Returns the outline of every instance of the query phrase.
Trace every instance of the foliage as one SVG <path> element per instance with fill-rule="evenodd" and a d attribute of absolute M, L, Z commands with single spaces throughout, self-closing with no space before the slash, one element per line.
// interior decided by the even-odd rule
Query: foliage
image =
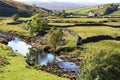
<path fill-rule="evenodd" d="M 12 17 L 13 20 L 15 21 L 19 19 L 19 15 L 18 14 L 14 14 Z"/>
<path fill-rule="evenodd" d="M 36 34 L 34 35 L 43 35 L 45 31 L 48 27 L 47 21 L 43 20 L 41 15 L 39 14 L 35 14 L 37 15 L 32 16 L 32 21 L 28 21 L 27 24 L 27 26 L 26 26 L 29 31 L 30 29 L 30 34 L 32 35 Z"/>
<path fill-rule="evenodd" d="M 81 71 L 80 78 L 78 79 L 83 80 L 112 80 L 110 79 L 115 80 L 119 80 L 120 76 L 120 70 L 119 72 L 120 68 L 120 62 L 119 60 L 120 56 L 119 52 L 112 49 L 113 50 L 104 50 L 96 51 L 93 53 L 89 54 L 85 61 L 84 60 L 81 66 Z"/>
<path fill-rule="evenodd" d="M 112 13 L 113 13 L 113 12 L 118 10 L 119 5 L 115 4 L 112 4 L 104 6 L 105 10 L 104 15 L 106 15 Z"/>
<path fill-rule="evenodd" d="M 48 40 L 48 44 L 52 45 L 53 49 L 54 53 L 55 52 L 58 45 L 60 45 L 61 41 L 62 41 L 63 33 L 61 29 L 58 29 L 54 27 L 54 28 L 51 29 L 49 33 Z"/>
<path fill-rule="evenodd" d="M 55 10 L 53 13 L 53 17 L 54 16 L 65 18 L 67 15 L 68 14 L 64 11 L 66 10 L 59 11 Z"/>
<path fill-rule="evenodd" d="M 51 52 L 55 55 L 54 58 L 53 64 L 55 61 L 56 52 L 57 50 L 56 51 L 57 48 L 61 43 L 63 35 L 63 33 L 61 29 L 58 29 L 54 27 L 49 31 L 48 36 L 48 42 L 47 43 L 52 46 L 52 48 L 50 52 Z"/>
<path fill-rule="evenodd" d="M 116 10 L 118 11 L 115 11 L 107 16 L 112 16 L 115 17 L 113 16 L 117 17 L 118 16 L 119 18 L 120 14 L 120 10 Z"/>

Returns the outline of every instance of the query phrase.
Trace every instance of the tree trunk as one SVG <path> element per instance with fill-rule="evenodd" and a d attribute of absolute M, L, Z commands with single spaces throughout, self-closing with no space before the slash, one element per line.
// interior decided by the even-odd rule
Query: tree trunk
<path fill-rule="evenodd" d="M 53 53 L 54 57 L 53 64 L 55 64 L 56 56 L 56 52 L 55 54 L 56 50 L 56 47 L 54 47 L 54 52 Z"/>

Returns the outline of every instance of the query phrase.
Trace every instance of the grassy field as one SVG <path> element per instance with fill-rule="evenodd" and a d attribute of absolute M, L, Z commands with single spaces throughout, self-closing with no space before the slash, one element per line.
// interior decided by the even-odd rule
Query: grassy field
<path fill-rule="evenodd" d="M 49 23 L 49 25 L 56 26 L 62 26 L 60 27 L 65 26 L 73 26 L 75 24 L 73 23 Z"/>
<path fill-rule="evenodd" d="M 22 35 L 29 36 L 31 34 L 27 33 L 29 32 L 25 30 L 25 28 L 26 24 L 22 23 L 24 24 L 12 25 L 7 25 L 7 23 L 14 21 L 10 18 L 5 18 L 2 20 L 0 20 L 1 21 L 0 26 L 0 30 L 6 32 L 11 32 L 11 31 L 17 34 Z M 19 18 L 22 20 L 27 20 L 29 18 Z"/>
<path fill-rule="evenodd" d="M 90 6 L 82 8 L 73 9 L 69 10 L 67 10 L 67 13 L 73 13 L 77 14 L 84 15 L 86 16 L 89 12 L 89 11 L 93 10 L 91 11 L 95 11 L 100 14 L 103 15 L 105 10 L 104 9 L 103 7 L 106 5 L 99 5 L 100 9 L 99 7 L 99 10 L 97 5 L 95 6 Z M 113 17 L 118 16 L 119 18 L 120 14 L 120 10 L 118 10 L 110 14 L 104 16 L 109 16 Z"/>
<path fill-rule="evenodd" d="M 88 21 L 93 22 L 98 22 L 106 20 L 108 20 L 108 18 L 61 18 L 57 20 L 68 21 L 73 21 L 86 22 Z"/>
<path fill-rule="evenodd" d="M 97 54 L 97 52 L 102 50 L 105 51 L 109 52 L 109 53 L 114 50 L 118 52 L 120 52 L 120 48 L 119 50 L 120 46 L 120 41 L 108 40 L 104 40 L 102 41 L 93 43 L 89 43 L 85 44 L 82 46 L 81 47 L 85 49 L 81 52 L 81 56 L 83 56 L 87 57 L 88 55 L 96 52 Z"/>
<path fill-rule="evenodd" d="M 71 13 L 75 13 L 80 14 L 87 15 L 90 10 L 96 10 L 97 8 L 97 6 L 88 6 L 90 7 L 80 8 L 69 10 L 66 12 Z"/>
<path fill-rule="evenodd" d="M 68 28 L 69 29 L 70 29 L 78 33 L 80 37 L 81 36 L 83 38 L 92 37 L 90 36 L 104 35 L 118 36 L 120 35 L 120 28 L 115 28 L 104 26 L 98 27 L 100 26 L 90 26 L 92 27 L 88 26 L 83 27 L 85 26 L 80 26 L 74 27 L 76 26 Z"/>
<path fill-rule="evenodd" d="M 114 26 L 120 26 L 120 22 L 109 22 L 107 23 L 103 23 L 106 24 Z"/>
<path fill-rule="evenodd" d="M 61 78 L 56 76 L 40 70 L 38 71 L 34 69 L 30 68 L 27 68 L 26 65 L 27 65 L 25 61 L 25 58 L 21 55 L 12 51 L 11 49 L 4 45 L 0 43 L 0 56 L 5 57 L 8 59 L 9 63 L 8 65 L 4 66 L 1 68 L 0 69 L 0 80 L 67 80 L 69 79 Z"/>
<path fill-rule="evenodd" d="M 109 35 L 114 37 L 116 36 L 120 36 L 120 28 L 115 28 L 104 26 L 98 27 L 100 26 L 91 26 L 93 27 L 88 26 L 84 27 L 85 26 L 79 26 L 75 27 L 76 26 L 67 28 L 65 29 L 69 29 L 75 31 L 77 34 L 78 32 L 78 35 L 84 39 L 88 38 L 89 37 L 101 35 Z M 105 40 L 103 41 L 98 42 L 83 44 L 85 45 L 81 46 L 84 50 L 85 47 L 85 50 L 89 50 L 91 52 L 95 51 L 93 50 L 96 49 L 98 50 L 101 49 L 109 50 L 110 47 L 112 47 L 112 49 L 116 49 L 119 50 L 119 45 L 117 44 L 120 44 L 120 41 Z M 76 41 L 75 37 L 74 37 L 69 34 L 66 34 L 68 35 L 64 38 L 68 41 L 68 44 L 64 46 L 67 47 L 75 47 L 76 43 Z M 83 55 L 84 55 L 86 54 L 83 54 L 87 52 L 83 50 L 75 50 L 75 51 L 69 52 L 67 53 L 70 54 L 77 54 L 77 53 L 76 51 L 77 51 Z"/>

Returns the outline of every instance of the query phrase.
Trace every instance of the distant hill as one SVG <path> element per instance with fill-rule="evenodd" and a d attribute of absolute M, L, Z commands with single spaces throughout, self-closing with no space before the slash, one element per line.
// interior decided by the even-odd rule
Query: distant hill
<path fill-rule="evenodd" d="M 54 2 L 46 2 L 32 1 L 24 1 L 24 3 L 30 4 L 34 4 L 41 7 L 48 9 L 55 10 L 69 9 L 71 9 L 78 8 L 92 5 L 95 5 L 95 3 L 75 3 L 65 2 L 61 2 L 63 1 L 59 2 L 55 1 L 56 2 L 52 1 Z"/>
<path fill-rule="evenodd" d="M 92 10 L 96 10 L 97 8 L 97 6 L 89 6 L 87 7 L 77 8 L 75 9 L 67 10 L 68 13 L 72 13 L 84 15 L 87 15 L 88 12 Z"/>
<path fill-rule="evenodd" d="M 48 12 L 52 12 L 50 10 L 35 6 L 24 4 L 26 3 L 23 3 L 11 0 L 0 0 L 0 16 L 7 16 L 5 17 L 10 16 L 12 16 L 14 14 L 19 14 L 21 16 L 30 16 L 35 13 L 40 13 L 44 15 L 48 13 Z"/>
<path fill-rule="evenodd" d="M 105 4 L 101 5 L 97 5 L 91 6 L 80 8 L 73 9 L 69 10 L 66 11 L 69 13 L 73 13 L 81 15 L 87 15 L 90 11 L 94 11 L 99 14 L 103 15 L 104 11 L 105 11 L 104 6 L 107 6 L 109 4 Z M 106 15 L 104 16 L 120 16 L 120 7 L 118 10 L 113 12 L 113 13 Z M 118 4 L 120 5 L 119 3 L 115 3 Z"/>

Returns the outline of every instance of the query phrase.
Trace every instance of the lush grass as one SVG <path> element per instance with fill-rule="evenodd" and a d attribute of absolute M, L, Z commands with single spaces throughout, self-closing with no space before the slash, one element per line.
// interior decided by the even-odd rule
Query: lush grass
<path fill-rule="evenodd" d="M 73 23 L 49 23 L 49 25 L 56 26 L 71 26 L 75 24 Z"/>
<path fill-rule="evenodd" d="M 57 20 L 69 21 L 73 21 L 86 22 L 88 21 L 93 22 L 98 22 L 106 20 L 109 20 L 106 18 L 61 18 Z"/>
<path fill-rule="evenodd" d="M 106 22 L 108 23 L 103 23 L 106 24 L 114 26 L 120 26 L 120 22 Z"/>
<path fill-rule="evenodd" d="M 120 35 L 120 28 L 115 28 L 104 26 L 98 27 L 100 26 L 90 26 L 92 27 L 88 26 L 84 27 L 85 26 L 81 27 L 83 26 L 76 26 L 78 27 L 73 27 L 67 28 L 73 30 L 77 33 L 80 35 L 78 36 L 81 36 L 83 38 L 92 37 L 90 36 L 104 35 L 118 36 Z"/>
<path fill-rule="evenodd" d="M 30 35 L 28 32 L 28 30 L 27 32 L 25 28 L 26 24 L 22 23 L 24 24 L 12 25 L 7 25 L 8 22 L 12 22 L 13 20 L 10 18 L 4 18 L 4 20 L 1 20 L 0 29 L 2 31 L 7 32 L 11 32 L 11 31 L 17 34 L 21 35 L 25 35 L 26 36 Z M 27 18 L 23 18 L 21 19 L 25 19 Z"/>
<path fill-rule="evenodd" d="M 25 61 L 25 58 L 21 55 L 17 53 L 15 53 L 12 51 L 11 50 L 11 49 L 6 46 L 2 44 L 0 44 L 0 56 L 6 57 L 9 61 L 10 64 L 7 65 L 1 68 L 0 69 L 0 80 L 66 80 L 68 79 L 58 77 L 54 75 L 48 73 L 40 70 L 38 71 L 34 69 L 30 68 L 27 68 L 26 65 L 27 65 Z"/>
<path fill-rule="evenodd" d="M 76 43 L 76 38 L 68 33 L 64 35 L 67 35 L 63 37 L 65 38 L 64 39 L 67 41 L 67 45 L 63 46 L 66 47 L 75 47 Z"/>
<path fill-rule="evenodd" d="M 70 29 L 72 30 L 79 34 L 79 36 L 83 38 L 84 39 L 88 37 L 96 36 L 101 35 L 109 35 L 114 37 L 116 36 L 120 36 L 120 28 L 115 28 L 104 26 L 98 27 L 100 26 L 91 26 L 93 27 L 88 26 L 84 27 L 85 26 L 78 26 L 76 27 L 77 26 L 71 27 L 70 27 L 66 29 Z M 92 52 L 90 51 L 94 51 L 94 45 L 95 45 L 98 50 L 103 48 L 104 49 L 108 49 L 109 51 L 109 47 L 112 47 L 112 49 L 117 48 L 115 49 L 119 49 L 119 47 L 118 43 L 120 43 L 120 41 L 112 41 L 106 40 L 105 42 L 103 41 L 97 42 L 85 44 L 83 45 L 85 46 L 80 46 L 84 49 L 83 50 L 77 49 L 79 50 L 74 50 L 70 52 L 65 52 L 63 53 L 72 54 L 80 54 L 82 56 L 86 56 L 85 52 L 86 54 L 88 51 Z M 75 47 L 76 45 L 76 41 L 75 37 L 74 37 L 69 34 L 66 34 L 68 35 L 64 38 L 68 41 L 67 45 L 64 46 L 66 47 Z M 95 44 L 93 45 L 93 47 L 91 50 L 91 45 L 92 44 Z M 102 48 L 99 48 L 100 47 Z"/>
<path fill-rule="evenodd" d="M 82 47 L 86 50 L 87 50 L 87 53 L 93 53 L 100 50 L 104 50 L 108 51 L 113 50 L 120 51 L 119 46 L 120 48 L 120 41 L 110 40 L 103 40 L 103 41 L 92 43 L 88 43 L 83 45 Z"/>
<path fill-rule="evenodd" d="M 76 49 L 72 51 L 68 52 L 70 51 L 66 52 L 63 53 L 70 54 L 79 56 L 83 56 L 85 58 L 90 54 L 95 53 L 96 51 L 96 53 L 101 50 L 108 51 L 109 53 L 112 49 L 113 50 L 120 52 L 120 48 L 119 50 L 120 46 L 120 41 L 110 40 L 102 40 L 104 41 L 95 42 L 87 43 L 79 47 L 83 48 L 81 49 L 83 50 L 79 49 Z"/>
<path fill-rule="evenodd" d="M 80 14 L 87 15 L 90 10 L 96 10 L 97 8 L 97 6 L 88 6 L 90 7 L 80 8 L 69 10 L 66 12 L 71 13 L 75 13 Z"/>
<path fill-rule="evenodd" d="M 114 37 L 116 36 L 120 36 L 120 28 L 115 28 L 104 26 L 101 27 L 97 26 L 91 26 L 93 27 L 87 26 L 86 27 L 82 26 L 77 27 L 73 26 L 75 27 L 70 27 L 66 29 L 70 29 L 74 31 L 80 35 L 78 36 L 80 36 L 84 39 L 88 37 L 96 36 L 101 35 L 109 35 Z M 115 49 L 119 50 L 119 47 L 120 41 L 116 41 L 112 40 L 114 41 L 110 40 L 112 41 L 108 40 L 104 40 L 106 41 L 103 41 L 91 43 L 84 44 L 83 46 L 80 46 L 84 49 L 82 50 L 75 50 L 71 52 L 68 52 L 68 54 L 76 54 L 78 53 L 82 55 L 82 56 L 87 54 L 83 54 L 85 53 L 89 52 L 88 51 L 92 53 L 93 51 L 97 51 L 95 49 L 99 50 L 100 49 L 105 49 L 109 50 L 109 48 Z M 65 37 L 68 42 L 69 43 L 66 45 L 64 46 L 69 47 L 75 47 L 76 41 L 75 37 L 72 36 L 68 34 L 69 35 Z"/>

